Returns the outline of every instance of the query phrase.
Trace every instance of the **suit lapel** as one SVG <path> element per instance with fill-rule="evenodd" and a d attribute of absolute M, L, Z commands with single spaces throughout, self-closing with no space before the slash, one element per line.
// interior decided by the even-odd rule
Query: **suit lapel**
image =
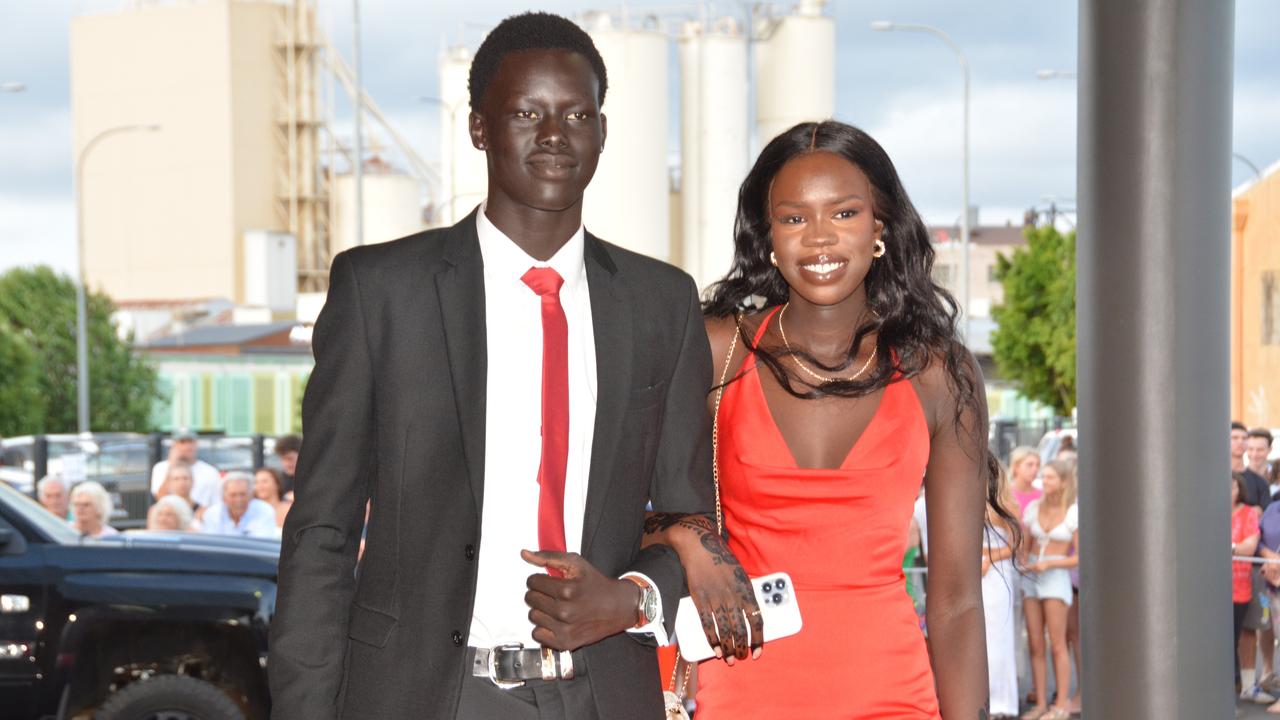
<path fill-rule="evenodd" d="M 450 377 L 469 480 L 478 512 L 482 512 L 483 502 L 487 360 L 485 297 L 483 266 L 476 229 L 475 211 L 453 227 L 443 252 L 447 267 L 435 276 L 435 282 L 447 350 Z"/>
<path fill-rule="evenodd" d="M 613 460 L 621 436 L 631 380 L 634 336 L 631 311 L 627 296 L 616 277 L 617 269 L 603 242 L 588 232 L 585 237 L 584 257 L 589 289 L 597 372 L 597 399 L 586 505 L 584 513 L 582 552 L 585 557 L 604 514 L 604 504 L 615 475 Z"/>

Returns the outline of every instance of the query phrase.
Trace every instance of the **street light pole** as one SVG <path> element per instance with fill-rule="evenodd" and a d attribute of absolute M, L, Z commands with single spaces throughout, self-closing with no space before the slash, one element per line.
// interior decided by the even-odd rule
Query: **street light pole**
<path fill-rule="evenodd" d="M 354 156 L 355 208 L 355 243 L 358 247 L 364 244 L 363 205 L 363 152 L 362 131 L 363 97 L 359 0 L 353 0 L 353 11 L 355 107 L 354 128 L 355 141 Z"/>
<path fill-rule="evenodd" d="M 926 33 L 943 41 L 956 55 L 961 68 L 963 81 L 962 154 L 962 211 L 960 217 L 961 251 L 961 281 L 962 311 L 961 333 L 966 343 L 970 341 L 969 333 L 970 275 L 969 267 L 970 245 L 970 185 L 969 181 L 970 147 L 970 71 L 967 59 L 960 47 L 948 34 L 935 27 L 921 24 L 901 24 L 888 21 L 873 21 L 870 25 L 872 30 L 880 32 L 900 31 Z"/>
<path fill-rule="evenodd" d="M 87 310 L 83 210 L 83 168 L 88 155 L 99 143 L 111 136 L 128 132 L 145 131 L 152 132 L 160 130 L 159 124 L 136 124 L 112 127 L 100 132 L 91 139 L 80 152 L 77 158 L 75 168 L 74 190 L 76 201 L 77 267 L 76 299 L 77 305 L 77 432 L 86 433 L 90 431 L 87 323 Z"/>

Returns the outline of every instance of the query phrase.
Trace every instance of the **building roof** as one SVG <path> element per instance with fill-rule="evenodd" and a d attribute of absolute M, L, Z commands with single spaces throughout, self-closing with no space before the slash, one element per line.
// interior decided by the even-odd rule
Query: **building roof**
<path fill-rule="evenodd" d="M 979 245 L 1002 246 L 1015 246 L 1025 244 L 1024 229 L 1022 225 L 983 225 L 975 226 L 970 229 L 970 243 Z M 929 226 L 928 230 L 932 241 L 937 243 L 960 240 L 960 229 L 956 226 Z"/>
<path fill-rule="evenodd" d="M 138 347 L 147 350 L 157 350 L 211 346 L 243 345 L 282 333 L 287 333 L 300 323 L 291 320 L 271 323 L 248 325 L 205 325 L 194 327 L 182 332 L 166 335 L 152 339 Z"/>
<path fill-rule="evenodd" d="M 1280 161 L 1279 159 L 1263 170 L 1260 176 L 1251 178 L 1242 183 L 1232 190 L 1232 199 L 1237 198 L 1244 194 L 1260 183 L 1260 181 L 1265 180 L 1280 171 Z"/>

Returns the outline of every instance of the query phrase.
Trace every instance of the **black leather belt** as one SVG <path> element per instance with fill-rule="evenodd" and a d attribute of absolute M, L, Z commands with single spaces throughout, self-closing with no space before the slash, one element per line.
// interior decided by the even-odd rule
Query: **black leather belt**
<path fill-rule="evenodd" d="M 522 686 L 527 680 L 569 680 L 582 673 L 581 655 L 577 652 L 557 651 L 550 648 L 525 648 L 519 644 L 510 644 L 489 648 L 474 648 L 474 657 L 472 665 L 472 676 L 488 678 L 499 687 L 509 688 Z M 579 666 L 575 670 L 575 658 Z"/>

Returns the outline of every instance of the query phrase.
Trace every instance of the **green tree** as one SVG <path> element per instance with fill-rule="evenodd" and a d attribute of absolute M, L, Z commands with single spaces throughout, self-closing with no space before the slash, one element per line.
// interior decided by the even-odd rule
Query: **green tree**
<path fill-rule="evenodd" d="M 37 359 L 36 388 L 42 407 L 43 432 L 75 432 L 77 424 L 76 318 L 75 285 L 72 279 L 43 267 L 14 269 L 0 276 L 0 326 L 22 337 Z M 144 359 L 132 352 L 132 338 L 120 339 L 111 320 L 114 305 L 105 294 L 91 292 L 87 299 L 90 387 L 91 428 L 96 431 L 126 430 L 143 431 L 149 429 L 152 409 L 159 396 L 156 370 Z M 31 382 L 0 374 L 0 387 Z"/>
<path fill-rule="evenodd" d="M 1051 226 L 1026 229 L 1027 247 L 1015 250 L 1011 258 L 998 256 L 997 275 L 1003 285 L 1004 301 L 991 310 L 997 327 L 992 337 L 994 358 L 1001 374 L 1016 383 L 1024 395 L 1053 407 L 1061 415 L 1070 415 L 1076 403 L 1075 232 L 1064 235 Z"/>
<path fill-rule="evenodd" d="M 24 336 L 4 325 L 0 325 L 0 437 L 36 433 L 42 429 L 45 408 L 40 395 L 40 367 L 36 356 Z"/>

